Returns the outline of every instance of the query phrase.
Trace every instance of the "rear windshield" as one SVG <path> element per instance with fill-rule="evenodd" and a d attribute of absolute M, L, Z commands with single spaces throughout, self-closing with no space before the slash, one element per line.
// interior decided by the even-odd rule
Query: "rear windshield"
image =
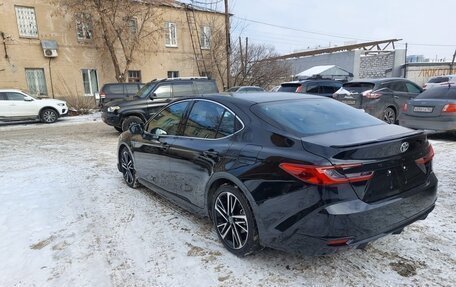
<path fill-rule="evenodd" d="M 305 136 L 342 130 L 384 124 L 384 122 L 360 110 L 351 107 L 343 103 L 330 99 L 299 99 L 297 100 L 277 101 L 258 104 L 252 107 L 252 111 L 258 116 L 273 125 L 296 132 L 298 136 Z"/>
<path fill-rule="evenodd" d="M 427 82 L 430 83 L 439 83 L 448 82 L 449 80 L 449 78 L 447 77 L 434 77 L 436 78 L 432 78 Z"/>
<path fill-rule="evenodd" d="M 297 88 L 302 85 L 299 83 L 294 83 L 292 84 L 282 84 L 280 88 L 277 90 L 280 92 L 296 92 Z"/>
<path fill-rule="evenodd" d="M 351 82 L 343 84 L 343 88 L 351 92 L 354 92 L 361 93 L 368 90 L 372 90 L 375 86 L 375 83 L 365 82 Z"/>
<path fill-rule="evenodd" d="M 446 86 L 442 87 L 437 87 L 430 89 L 426 90 L 422 93 L 417 96 L 416 99 L 456 99 L 456 87 L 453 87 L 449 88 Z"/>

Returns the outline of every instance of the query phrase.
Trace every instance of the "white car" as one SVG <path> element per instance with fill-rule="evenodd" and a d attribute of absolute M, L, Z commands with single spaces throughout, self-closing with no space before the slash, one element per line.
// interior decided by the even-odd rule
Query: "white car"
<path fill-rule="evenodd" d="M 13 89 L 0 89 L 0 121 L 36 120 L 37 119 L 44 123 L 53 123 L 60 117 L 66 115 L 68 112 L 68 108 L 65 101 L 52 99 L 36 99 L 25 93 L 19 90 Z"/>
<path fill-rule="evenodd" d="M 424 84 L 423 88 L 425 89 L 429 89 L 434 87 L 443 86 L 455 85 L 456 83 L 456 75 L 442 75 L 444 76 L 439 76 L 430 78 L 427 83 Z"/>

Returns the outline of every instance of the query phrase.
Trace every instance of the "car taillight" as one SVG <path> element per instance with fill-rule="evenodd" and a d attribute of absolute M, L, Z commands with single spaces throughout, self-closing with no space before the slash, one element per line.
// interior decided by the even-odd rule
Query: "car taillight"
<path fill-rule="evenodd" d="M 295 92 L 298 93 L 302 92 L 302 85 L 300 86 L 298 86 Z"/>
<path fill-rule="evenodd" d="M 456 112 L 456 104 L 447 104 L 443 107 L 442 112 L 451 113 L 452 113 Z"/>
<path fill-rule="evenodd" d="M 368 90 L 364 92 L 363 91 L 362 96 L 370 99 L 376 99 L 380 97 L 381 95 L 380 93 L 376 93 L 371 90 Z"/>
<path fill-rule="evenodd" d="M 407 112 L 408 108 L 408 104 L 406 102 L 402 107 L 402 111 Z"/>
<path fill-rule="evenodd" d="M 321 166 L 303 165 L 291 163 L 282 163 L 278 166 L 286 172 L 302 181 L 312 184 L 321 185 L 329 185 L 347 183 L 365 181 L 371 179 L 373 175 L 373 171 L 353 173 L 346 173 L 342 174 L 338 171 L 343 171 L 351 168 L 358 167 L 362 166 L 362 164 L 346 165 L 326 166 Z"/>
<path fill-rule="evenodd" d="M 100 98 L 104 98 L 103 99 L 107 96 L 106 95 L 102 90 L 99 94 Z"/>
<path fill-rule="evenodd" d="M 425 164 L 433 159 L 434 155 L 434 150 L 431 144 L 429 144 L 429 148 L 428 153 L 424 156 L 414 161 L 417 163 L 420 164 Z"/>

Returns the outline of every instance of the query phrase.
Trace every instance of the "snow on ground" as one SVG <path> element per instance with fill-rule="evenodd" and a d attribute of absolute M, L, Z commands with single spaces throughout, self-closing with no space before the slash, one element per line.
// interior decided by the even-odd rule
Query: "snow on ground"
<path fill-rule="evenodd" d="M 305 257 L 267 249 L 246 258 L 238 258 L 227 252 L 219 241 L 208 219 L 199 218 L 175 206 L 144 188 L 130 189 L 122 181 L 121 174 L 117 171 L 115 155 L 118 133 L 101 122 L 98 115 L 66 118 L 52 125 L 36 124 L 0 125 L 0 286 L 292 286 L 321 285 L 325 286 L 366 285 L 380 286 L 405 285 L 453 286 L 456 278 L 456 200 L 454 194 L 456 178 L 454 171 L 456 156 L 456 140 L 434 135 L 432 142 L 436 152 L 434 167 L 439 180 L 439 198 L 435 209 L 426 220 L 417 222 L 406 228 L 402 234 L 383 238 L 373 243 L 365 250 L 353 250 L 325 257 Z"/>

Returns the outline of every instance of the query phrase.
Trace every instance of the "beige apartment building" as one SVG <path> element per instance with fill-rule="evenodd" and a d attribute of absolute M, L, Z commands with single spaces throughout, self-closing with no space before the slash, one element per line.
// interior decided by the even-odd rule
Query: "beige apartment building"
<path fill-rule="evenodd" d="M 0 0 L 0 88 L 18 88 L 29 92 L 33 95 L 40 95 L 46 97 L 90 96 L 97 97 L 102 84 L 116 81 L 113 63 L 106 45 L 103 45 L 101 32 L 91 25 L 92 11 L 84 11 L 82 20 L 78 20 L 69 12 L 59 10 L 52 0 Z M 221 89 L 221 74 L 217 72 L 213 64 L 213 36 L 217 25 L 219 31 L 224 31 L 224 14 L 207 10 L 193 8 L 178 2 L 169 2 L 160 6 L 160 27 L 150 41 L 155 41 L 153 44 L 137 53 L 124 76 L 127 81 L 147 82 L 153 79 L 172 77 L 184 77 L 208 75 L 216 79 Z M 136 31 L 136 19 L 132 18 L 131 25 L 132 32 Z M 224 35 L 218 38 L 217 44 L 221 47 L 220 39 L 224 39 Z M 117 52 L 121 52 L 121 47 L 116 45 Z M 226 57 L 218 52 L 220 58 Z"/>

